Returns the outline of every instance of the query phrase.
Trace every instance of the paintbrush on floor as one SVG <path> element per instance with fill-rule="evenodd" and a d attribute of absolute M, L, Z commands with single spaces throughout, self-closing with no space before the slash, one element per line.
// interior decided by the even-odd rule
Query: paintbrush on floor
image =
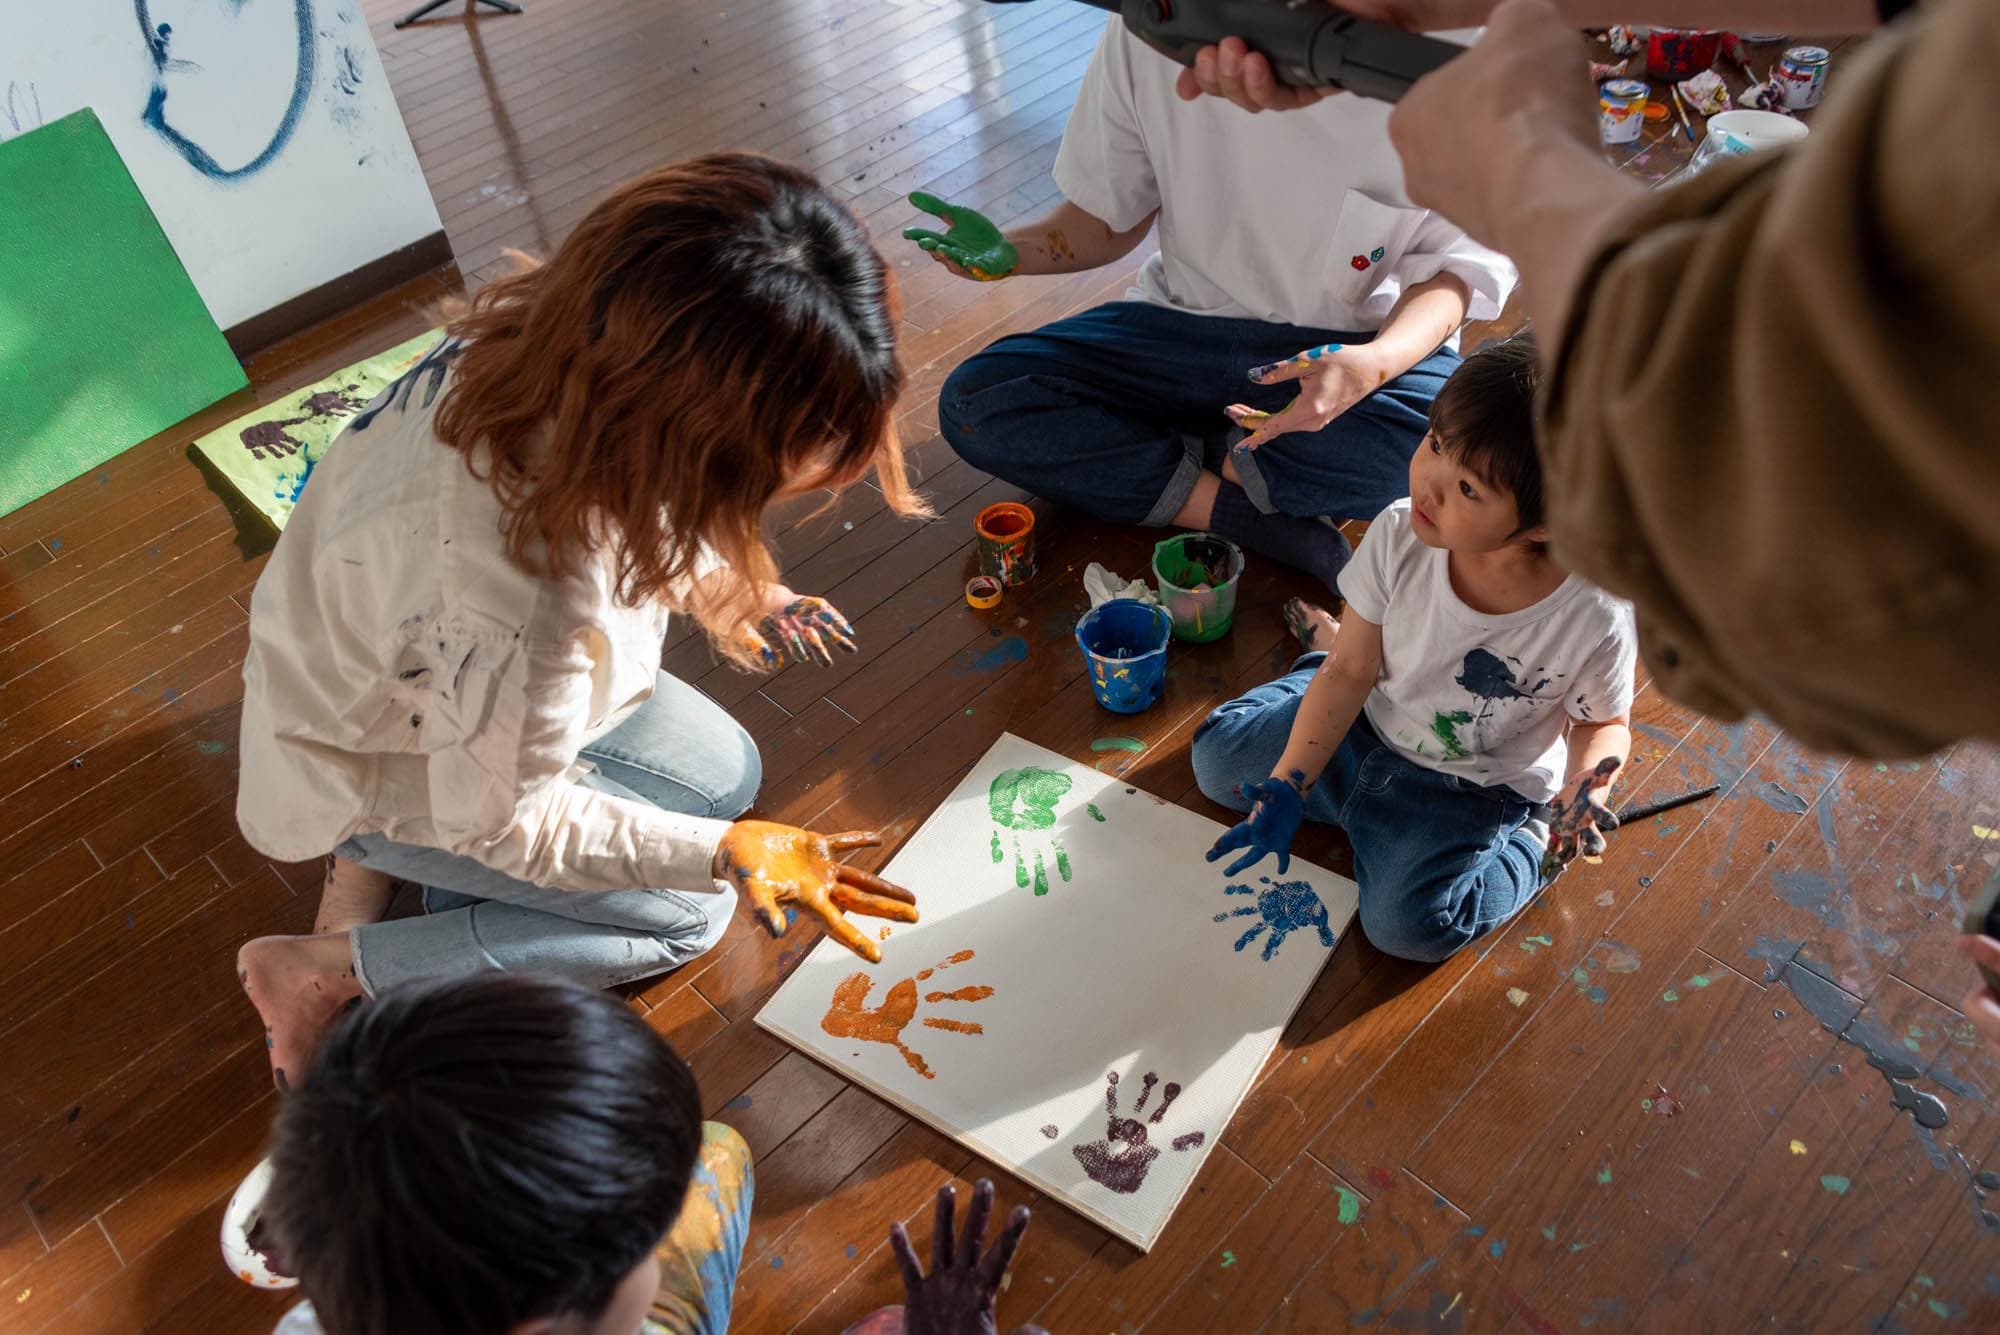
<path fill-rule="evenodd" d="M 1696 139 L 1689 120 L 1685 106 L 1677 85 L 1670 84 L 1670 93 L 1680 121 L 1690 143 L 1694 144 Z"/>
<path fill-rule="evenodd" d="M 1704 799 L 1720 792 L 1720 784 L 1711 784 L 1704 787 L 1644 803 L 1630 804 L 1611 815 L 1612 828 L 1628 824 L 1633 821 L 1652 817 Z"/>

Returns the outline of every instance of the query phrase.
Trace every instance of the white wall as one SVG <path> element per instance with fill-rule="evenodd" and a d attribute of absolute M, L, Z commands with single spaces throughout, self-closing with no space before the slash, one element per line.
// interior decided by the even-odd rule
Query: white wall
<path fill-rule="evenodd" d="M 439 218 L 357 0 L 0 0 L 0 140 L 88 106 L 94 108 L 217 321 L 226 329 L 440 229 Z"/>

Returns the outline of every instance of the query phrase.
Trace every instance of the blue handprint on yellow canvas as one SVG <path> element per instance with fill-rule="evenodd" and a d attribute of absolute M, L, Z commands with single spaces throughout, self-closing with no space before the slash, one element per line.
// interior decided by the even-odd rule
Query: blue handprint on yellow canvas
<path fill-rule="evenodd" d="M 1056 821 L 1055 804 L 1072 788 L 1072 778 L 1059 772 L 1030 766 L 1000 772 L 989 787 L 989 812 L 996 827 L 991 837 L 991 860 L 997 864 L 1006 857 L 1000 832 L 1010 832 L 1015 884 L 1025 889 L 1030 883 L 1028 863 L 1021 846 L 1021 832 L 1045 833 L 1061 878 L 1066 882 L 1072 877 L 1068 856 L 1054 830 Z M 1038 847 L 1032 849 L 1034 893 L 1039 896 L 1048 893 L 1048 879 L 1043 851 Z"/>
<path fill-rule="evenodd" d="M 1236 940 L 1233 948 L 1240 953 L 1258 936 L 1269 932 L 1262 951 L 1262 960 L 1270 961 L 1292 931 L 1310 928 L 1316 929 L 1322 945 L 1331 948 L 1336 940 L 1330 928 L 1328 909 L 1306 881 L 1272 882 L 1267 876 L 1259 880 L 1266 888 L 1258 891 L 1247 885 L 1229 885 L 1224 889 L 1227 895 L 1256 895 L 1256 903 L 1215 915 L 1213 921 L 1220 923 L 1239 917 L 1253 916 L 1261 918 Z"/>

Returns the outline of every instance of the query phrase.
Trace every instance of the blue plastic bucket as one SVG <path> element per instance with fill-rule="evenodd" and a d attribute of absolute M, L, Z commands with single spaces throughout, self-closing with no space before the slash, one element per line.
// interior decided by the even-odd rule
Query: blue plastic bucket
<path fill-rule="evenodd" d="M 1164 690 L 1166 653 L 1174 623 L 1166 609 L 1135 599 L 1112 599 L 1085 614 L 1076 626 L 1076 637 L 1084 655 L 1091 688 L 1099 704 L 1115 713 L 1130 714 L 1142 712 L 1157 702 Z"/>

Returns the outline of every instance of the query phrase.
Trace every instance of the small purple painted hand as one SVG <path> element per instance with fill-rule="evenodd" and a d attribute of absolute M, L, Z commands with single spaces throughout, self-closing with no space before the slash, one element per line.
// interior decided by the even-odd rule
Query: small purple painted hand
<path fill-rule="evenodd" d="M 762 620 L 750 647 L 765 667 L 775 668 L 788 661 L 832 666 L 834 661 L 829 642 L 850 653 L 858 651 L 853 628 L 832 604 L 816 596 L 792 597 L 789 590 L 780 590 L 786 601 Z"/>
<path fill-rule="evenodd" d="M 1163 1097 L 1150 1119 L 1143 1123 L 1136 1116 L 1143 1113 L 1158 1080 L 1157 1072 L 1147 1072 L 1143 1077 L 1141 1093 L 1133 1109 L 1134 1117 L 1122 1119 L 1118 1113 L 1118 1073 L 1108 1072 L 1106 1093 L 1107 1129 L 1105 1140 L 1072 1146 L 1072 1152 L 1090 1178 L 1114 1192 L 1129 1194 L 1138 1191 L 1161 1150 L 1149 1142 L 1148 1126 L 1158 1126 L 1181 1091 L 1179 1083 L 1166 1083 L 1162 1092 Z M 1205 1132 L 1193 1131 L 1174 1138 L 1170 1144 L 1176 1152 L 1198 1147 L 1205 1142 Z"/>
<path fill-rule="evenodd" d="M 940 1189 L 936 1201 L 931 1271 L 926 1274 L 902 1222 L 891 1224 L 890 1244 L 906 1287 L 901 1330 L 907 1335 L 995 1335 L 997 1325 L 996 1303 L 1007 1270 L 1031 1219 L 1027 1206 L 1018 1206 L 1010 1215 L 997 1243 L 980 1255 L 993 1206 L 994 1185 L 984 1177 L 976 1183 L 963 1234 L 954 1241 L 955 1190 L 948 1184 Z M 1018 1327 L 1012 1335 L 1047 1335 L 1038 1326 Z"/>
<path fill-rule="evenodd" d="M 1289 868 L 1290 849 L 1302 820 L 1305 777 L 1302 771 L 1295 770 L 1285 778 L 1274 778 L 1242 787 L 1241 794 L 1255 803 L 1247 817 L 1220 837 L 1205 856 L 1212 863 L 1231 850 L 1246 847 L 1249 851 L 1223 870 L 1226 876 L 1236 876 L 1272 853 L 1277 856 L 1277 871 L 1282 876 Z"/>
<path fill-rule="evenodd" d="M 1616 822 L 1609 810 L 1599 799 L 1599 794 L 1608 790 L 1612 777 L 1621 764 L 1619 757 L 1606 756 L 1592 770 L 1576 777 L 1574 793 L 1568 800 L 1558 799 L 1551 808 L 1549 843 L 1541 865 L 1544 882 L 1551 879 L 1579 855 L 1593 862 L 1600 858 L 1607 846 L 1600 824 L 1607 828 L 1615 828 Z"/>

